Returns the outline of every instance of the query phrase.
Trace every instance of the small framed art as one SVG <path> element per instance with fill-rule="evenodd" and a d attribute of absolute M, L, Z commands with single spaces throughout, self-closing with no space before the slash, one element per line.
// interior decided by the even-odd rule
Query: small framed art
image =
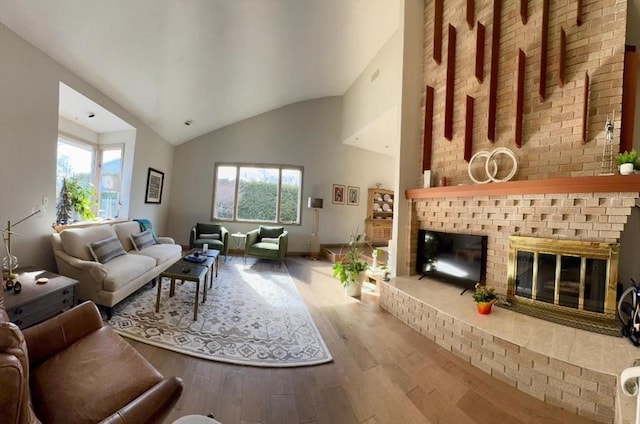
<path fill-rule="evenodd" d="M 335 204 L 340 204 L 344 205 L 345 203 L 345 186 L 343 185 L 334 184 L 333 186 L 332 193 L 332 203 Z"/>
<path fill-rule="evenodd" d="M 164 173 L 152 168 L 148 168 L 147 184 L 145 198 L 145 203 L 153 203 L 160 204 L 162 195 L 164 178 Z"/>
<path fill-rule="evenodd" d="M 359 187 L 352 186 L 348 186 L 347 191 L 347 204 L 356 206 L 359 205 L 360 190 Z"/>

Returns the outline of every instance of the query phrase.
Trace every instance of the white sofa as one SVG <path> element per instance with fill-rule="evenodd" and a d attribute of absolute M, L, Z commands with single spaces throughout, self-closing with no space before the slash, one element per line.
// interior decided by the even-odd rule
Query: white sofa
<path fill-rule="evenodd" d="M 174 243 L 173 239 L 166 237 L 157 237 L 158 243 L 137 251 L 133 245 L 129 235 L 141 232 L 139 224 L 133 221 L 112 224 L 106 224 L 81 228 L 66 229 L 59 233 L 52 234 L 52 246 L 59 274 L 78 280 L 77 298 L 81 300 L 90 300 L 107 308 L 107 315 L 111 316 L 111 308 L 144 285 L 151 281 L 181 257 L 182 247 Z M 117 236 L 126 254 L 114 258 L 103 264 L 94 260 L 88 244 L 103 240 L 112 236 Z"/>

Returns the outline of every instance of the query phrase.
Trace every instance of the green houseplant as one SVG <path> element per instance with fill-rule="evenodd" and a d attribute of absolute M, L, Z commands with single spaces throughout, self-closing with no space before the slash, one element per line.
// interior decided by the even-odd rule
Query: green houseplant
<path fill-rule="evenodd" d="M 490 314 L 492 305 L 496 302 L 497 298 L 494 287 L 488 287 L 479 283 L 475 284 L 475 291 L 472 297 L 475 302 L 476 302 L 478 311 L 481 314 Z"/>
<path fill-rule="evenodd" d="M 94 216 L 92 209 L 94 195 L 93 191 L 80 185 L 77 179 L 73 178 L 64 178 L 62 184 L 58 200 L 56 206 L 56 224 L 61 225 L 71 224 L 74 220 L 73 218 L 74 212 L 82 221 L 92 219 Z"/>
<path fill-rule="evenodd" d="M 357 231 L 351 234 L 345 255 L 341 262 L 336 262 L 333 266 L 333 276 L 338 278 L 343 287 L 347 290 L 349 295 L 358 296 L 361 290 L 361 275 L 368 267 L 368 263 L 361 258 L 363 250 L 362 245 L 363 235 Z"/>
<path fill-rule="evenodd" d="M 623 175 L 628 175 L 632 174 L 634 169 L 640 169 L 640 162 L 638 156 L 638 154 L 634 148 L 630 152 L 626 151 L 617 155 L 616 156 L 616 161 L 619 166 L 620 173 Z"/>

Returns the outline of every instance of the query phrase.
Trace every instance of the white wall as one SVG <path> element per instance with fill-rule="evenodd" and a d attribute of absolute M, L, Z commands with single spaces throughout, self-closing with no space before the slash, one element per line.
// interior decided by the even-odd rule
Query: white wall
<path fill-rule="evenodd" d="M 172 173 L 173 147 L 129 113 L 70 71 L 61 66 L 4 26 L 0 25 L 0 227 L 5 228 L 7 220 L 15 221 L 27 215 L 33 206 L 39 204 L 43 195 L 49 196 L 50 206 L 43 218 L 32 218 L 15 229 L 21 234 L 12 241 L 14 253 L 19 257 L 20 263 L 55 270 L 50 244 L 51 225 L 55 219 L 54 200 L 55 196 L 56 151 L 58 127 L 58 98 L 59 82 L 63 82 L 77 91 L 90 98 L 137 128 L 130 210 L 130 217 L 147 217 L 157 224 L 160 234 L 165 233 Z M 162 205 L 150 205 L 144 204 L 146 178 L 148 166 L 165 171 L 165 188 Z M 0 257 L 5 255 L 4 249 L 0 249 Z"/>
<path fill-rule="evenodd" d="M 295 165 L 304 167 L 302 225 L 285 225 L 290 234 L 289 252 L 308 252 L 308 241 L 311 231 L 311 212 L 305 207 L 308 196 L 324 198 L 324 207 L 320 212 L 319 240 L 321 244 L 342 243 L 348 241 L 348 234 L 358 227 L 363 231 L 366 214 L 366 189 L 380 182 L 386 187 L 392 187 L 393 161 L 388 156 L 344 145 L 340 141 L 342 103 L 340 97 L 328 97 L 296 103 L 237 123 L 197 138 L 176 148 L 173 167 L 175 171 L 169 217 L 169 231 L 180 244 L 188 244 L 189 230 L 195 222 L 211 222 L 214 169 L 214 162 L 234 162 Z M 332 184 L 359 186 L 361 197 L 359 206 L 335 205 L 331 203 Z M 257 224 L 235 223 L 229 222 L 224 225 L 231 231 L 246 231 L 257 228 Z"/>

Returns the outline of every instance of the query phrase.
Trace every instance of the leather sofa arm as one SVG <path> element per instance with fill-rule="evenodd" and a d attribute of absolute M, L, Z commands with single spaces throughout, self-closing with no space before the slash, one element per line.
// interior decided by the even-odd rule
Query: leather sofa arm
<path fill-rule="evenodd" d="M 115 413 L 103 420 L 100 424 L 119 424 L 134 423 L 161 422 L 160 417 L 169 411 L 174 402 L 178 399 L 182 392 L 183 386 L 183 380 L 177 377 L 172 377 L 164 379 Z"/>
<path fill-rule="evenodd" d="M 32 327 L 25 329 L 23 333 L 28 349 L 30 366 L 34 367 L 63 350 L 78 340 L 92 332 L 97 330 L 104 326 L 101 316 L 94 302 L 87 301 L 59 315 Z"/>

